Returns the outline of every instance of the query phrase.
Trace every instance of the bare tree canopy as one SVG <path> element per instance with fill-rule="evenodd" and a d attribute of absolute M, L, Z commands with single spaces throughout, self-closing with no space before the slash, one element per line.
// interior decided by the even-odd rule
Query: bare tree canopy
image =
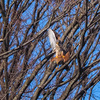
<path fill-rule="evenodd" d="M 98 95 L 98 91 L 100 94 L 100 0 L 0 0 L 0 100 L 84 100 L 82 99 L 89 100 L 100 100 L 100 96 Z M 66 53 L 64 57 L 68 59 L 57 64 L 56 60 L 52 60 L 55 56 L 55 52 L 51 52 L 53 51 L 51 47 L 47 32 L 50 27 L 56 35 L 57 33 L 60 37 L 61 44 Z M 99 90 L 95 93 L 94 89 Z M 69 49 L 69 45 L 72 47 Z"/>

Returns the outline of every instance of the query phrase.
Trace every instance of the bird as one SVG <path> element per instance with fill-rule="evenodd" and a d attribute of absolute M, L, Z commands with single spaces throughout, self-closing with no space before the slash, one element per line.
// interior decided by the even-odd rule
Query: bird
<path fill-rule="evenodd" d="M 57 64 L 59 64 L 59 62 L 63 61 L 64 62 L 68 61 L 70 57 L 70 51 L 65 52 L 67 51 L 63 49 L 63 46 L 61 40 L 60 35 L 55 32 L 55 34 L 52 29 L 49 28 L 48 31 L 48 35 L 51 47 L 53 51 L 54 53 L 55 51 L 55 57 L 51 59 L 51 62 L 56 61 Z"/>

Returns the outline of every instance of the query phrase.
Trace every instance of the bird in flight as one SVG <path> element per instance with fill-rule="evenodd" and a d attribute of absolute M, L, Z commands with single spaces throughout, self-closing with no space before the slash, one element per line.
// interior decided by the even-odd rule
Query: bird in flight
<path fill-rule="evenodd" d="M 69 60 L 70 56 L 70 52 L 66 52 L 63 48 L 62 43 L 60 37 L 60 35 L 56 33 L 56 35 L 49 27 L 48 31 L 48 35 L 50 43 L 52 49 L 56 54 L 55 53 L 56 56 L 50 61 L 53 61 L 51 62 L 56 61 L 57 64 L 61 61 L 65 62 Z"/>

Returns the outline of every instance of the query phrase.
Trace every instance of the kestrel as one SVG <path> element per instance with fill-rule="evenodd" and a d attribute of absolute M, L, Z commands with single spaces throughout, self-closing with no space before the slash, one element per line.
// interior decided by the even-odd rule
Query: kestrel
<path fill-rule="evenodd" d="M 48 31 L 48 35 L 50 42 L 50 46 L 51 44 L 52 49 L 56 54 L 55 53 L 56 57 L 55 57 L 50 61 L 56 61 L 57 65 L 60 61 L 63 61 L 64 62 L 69 60 L 70 56 L 70 52 L 67 52 L 66 54 L 66 52 L 63 48 L 60 38 L 60 35 L 56 33 L 56 35 L 49 27 Z"/>

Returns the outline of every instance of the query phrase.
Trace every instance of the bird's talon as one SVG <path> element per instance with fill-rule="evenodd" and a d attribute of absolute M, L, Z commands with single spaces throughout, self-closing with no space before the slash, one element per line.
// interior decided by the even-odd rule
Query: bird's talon
<path fill-rule="evenodd" d="M 58 56 L 55 57 L 58 58 Z"/>
<path fill-rule="evenodd" d="M 64 55 L 63 58 L 65 57 Z"/>
<path fill-rule="evenodd" d="M 58 67 L 56 67 L 56 70 L 58 70 Z"/>

